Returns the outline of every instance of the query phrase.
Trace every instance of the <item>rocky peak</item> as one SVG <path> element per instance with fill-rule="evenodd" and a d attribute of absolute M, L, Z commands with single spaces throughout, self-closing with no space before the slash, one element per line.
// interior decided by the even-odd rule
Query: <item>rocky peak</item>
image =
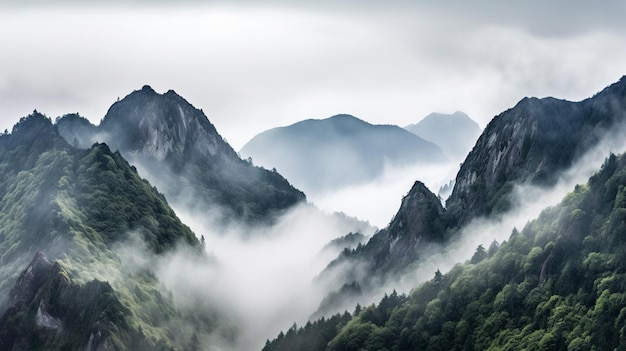
<path fill-rule="evenodd" d="M 514 184 L 530 184 L 540 186 L 550 186 L 556 182 L 560 173 L 572 165 L 575 160 L 595 145 L 607 132 L 623 123 L 626 115 L 626 79 L 622 78 L 619 82 L 608 87 L 594 97 L 578 102 L 573 102 L 551 98 L 524 98 L 514 107 L 498 115 L 490 122 L 465 160 L 458 174 L 453 192 L 446 204 L 451 220 L 459 226 L 478 216 L 497 215 L 511 208 L 512 204 L 511 194 Z"/>
<path fill-rule="evenodd" d="M 48 277 L 51 271 L 53 265 L 48 260 L 42 252 L 38 251 L 33 258 L 31 262 L 18 278 L 15 285 L 11 290 L 9 294 L 9 305 L 14 305 L 19 302 L 32 300 L 39 289 Z"/>
<path fill-rule="evenodd" d="M 444 241 L 445 226 L 442 219 L 445 211 L 438 197 L 434 194 L 420 181 L 416 181 L 410 191 L 403 199 L 399 210 L 389 226 L 375 234 L 367 244 L 363 250 L 374 270 L 386 273 L 401 270 L 419 258 L 420 252 L 430 244 Z"/>
<path fill-rule="evenodd" d="M 228 159 L 233 159 L 237 158 L 236 152 L 225 142 L 201 110 L 195 108 L 183 98 L 171 90 L 164 94 L 158 94 L 150 87 L 146 85 L 140 91 L 135 91 L 113 105 L 109 110 L 100 125 L 100 131 L 117 137 L 108 138 L 113 147 L 131 155 L 151 158 L 161 161 L 170 158 L 178 158 L 185 156 L 213 159 L 217 157 Z"/>
<path fill-rule="evenodd" d="M 405 237 L 409 236 L 415 238 L 423 236 L 429 236 L 429 240 L 437 240 L 438 238 L 432 237 L 438 226 L 438 222 L 441 216 L 445 211 L 438 197 L 434 194 L 420 181 L 416 181 L 410 191 L 403 199 L 399 210 L 395 217 L 390 224 L 388 230 L 391 237 Z"/>
<path fill-rule="evenodd" d="M 304 194 L 290 185 L 280 174 L 257 167 L 241 159 L 219 134 L 202 110 L 197 109 L 171 89 L 160 95 L 149 86 L 145 86 L 113 104 L 98 126 L 87 124 L 69 115 L 57 120 L 59 131 L 69 143 L 87 148 L 96 143 L 105 143 L 113 150 L 118 150 L 123 157 L 142 171 L 142 175 L 149 179 L 151 183 L 165 193 L 169 201 L 187 206 L 191 203 L 197 209 L 214 212 L 219 219 L 242 218 L 246 220 L 263 220 L 273 218 L 274 214 L 305 200 Z"/>

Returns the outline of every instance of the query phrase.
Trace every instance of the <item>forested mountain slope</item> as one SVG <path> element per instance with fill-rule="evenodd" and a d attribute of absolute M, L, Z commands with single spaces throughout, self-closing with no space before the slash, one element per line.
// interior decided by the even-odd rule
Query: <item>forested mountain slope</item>
<path fill-rule="evenodd" d="M 330 274 L 335 267 L 353 267 L 352 271 L 343 274 L 338 286 L 355 281 L 364 287 L 379 279 L 391 279 L 412 264 L 419 264 L 420 260 L 438 250 L 433 244 L 445 246 L 449 241 L 455 239 L 460 229 L 473 219 L 481 217 L 495 218 L 512 208 L 514 200 L 512 193 L 515 184 L 523 185 L 550 186 L 556 182 L 561 173 L 604 138 L 619 137 L 619 131 L 624 130 L 626 119 L 626 77 L 594 96 L 580 102 L 571 102 L 549 98 L 525 98 L 514 107 L 495 117 L 489 124 L 462 165 L 457 177 L 453 193 L 446 203 L 446 208 L 437 208 L 437 197 L 427 187 L 415 185 L 404 198 L 398 212 L 387 227 L 375 234 L 367 244 L 350 251 L 345 251 L 329 268 Z"/>
<path fill-rule="evenodd" d="M 165 200 L 152 186 L 138 176 L 136 170 L 127 163 L 118 152 L 113 152 L 104 144 L 96 144 L 86 150 L 70 146 L 47 117 L 36 112 L 17 123 L 10 134 L 0 135 L 0 349 L 5 350 L 129 350 L 188 349 L 194 343 L 193 334 L 180 319 L 184 313 L 192 320 L 195 314 L 177 310 L 171 297 L 161 290 L 158 281 L 149 266 L 135 263 L 142 256 L 149 260 L 178 247 L 187 247 L 190 255 L 203 259 L 200 244 L 189 228 L 182 224 Z M 198 321 L 197 330 L 214 328 L 208 321 Z"/>
<path fill-rule="evenodd" d="M 340 315 L 291 329 L 266 345 L 263 351 L 296 349 L 305 350 L 539 350 L 620 350 L 626 348 L 626 234 L 626 157 L 610 155 L 602 168 L 586 185 L 579 185 L 558 205 L 544 210 L 539 217 L 526 225 L 522 231 L 513 230 L 509 239 L 500 245 L 493 243 L 487 250 L 480 246 L 470 261 L 458 264 L 449 273 L 434 272 L 434 278 L 411 292 L 408 297 L 394 293 L 384 298 L 379 304 L 357 309 L 352 316 Z"/>

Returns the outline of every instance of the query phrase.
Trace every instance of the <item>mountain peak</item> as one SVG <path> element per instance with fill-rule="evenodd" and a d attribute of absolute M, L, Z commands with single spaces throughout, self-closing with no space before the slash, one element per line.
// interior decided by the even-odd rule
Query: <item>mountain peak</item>
<path fill-rule="evenodd" d="M 445 210 L 437 196 L 433 193 L 421 181 L 416 181 L 409 192 L 403 199 L 399 210 L 396 216 L 389 226 L 389 232 L 392 237 L 406 235 L 410 235 L 414 237 L 418 237 L 427 234 L 432 234 L 436 232 L 435 228 L 437 228 L 436 222 Z M 441 238 L 429 238 L 428 241 L 437 241 Z"/>
<path fill-rule="evenodd" d="M 429 114 L 416 124 L 406 126 L 405 129 L 419 136 L 424 139 L 434 143 L 444 150 L 447 156 L 455 160 L 461 161 L 467 154 L 475 143 L 481 131 L 480 126 L 462 111 L 457 111 L 452 114 L 447 114 L 434 112 Z"/>
<path fill-rule="evenodd" d="M 370 269 L 384 273 L 399 270 L 417 260 L 425 247 L 435 242 L 439 243 L 444 241 L 445 228 L 442 220 L 445 210 L 437 196 L 433 193 L 420 181 L 416 181 L 409 192 L 402 200 L 400 208 L 388 227 L 375 234 L 368 242 L 363 249 L 367 261 L 372 265 Z"/>
<path fill-rule="evenodd" d="M 141 90 L 142 92 L 147 93 L 156 93 L 153 88 L 149 85 L 144 85 Z"/>
<path fill-rule="evenodd" d="M 309 119 L 284 127 L 267 130 L 255 136 L 240 150 L 241 154 L 252 157 L 257 163 L 268 168 L 276 168 L 299 186 L 303 187 L 306 192 L 321 193 L 335 190 L 342 187 L 370 181 L 381 175 L 387 166 L 398 167 L 419 164 L 435 164 L 446 159 L 439 147 L 397 126 L 389 125 L 373 125 L 349 114 L 339 114 L 325 119 Z"/>
<path fill-rule="evenodd" d="M 46 279 L 52 267 L 52 265 L 41 251 L 38 251 L 33 258 L 31 262 L 28 266 L 22 273 L 17 280 L 14 287 L 11 290 L 9 296 L 9 304 L 12 305 L 22 301 L 28 301 L 32 299 L 40 287 Z"/>
<path fill-rule="evenodd" d="M 111 107 L 102 121 L 101 128 L 115 136 L 113 147 L 134 155 L 140 155 L 162 161 L 168 158 L 179 158 L 186 156 L 209 158 L 222 157 L 233 159 L 237 157 L 236 153 L 226 144 L 205 115 L 172 90 L 164 94 L 158 94 L 150 86 L 145 86 L 139 91 L 135 91 L 116 103 Z"/>
<path fill-rule="evenodd" d="M 337 114 L 326 119 L 329 120 L 338 120 L 353 121 L 357 121 L 365 123 L 368 123 L 352 115 L 348 114 Z"/>
<path fill-rule="evenodd" d="M 52 123 L 51 119 L 43 114 L 36 110 L 32 110 L 34 111 L 30 114 L 21 118 L 18 123 L 14 125 L 12 133 L 18 132 L 22 130 L 35 128 L 36 129 L 46 129 L 52 127 Z"/>
<path fill-rule="evenodd" d="M 457 176 L 454 190 L 447 203 L 448 212 L 462 225 L 472 218 L 478 216 L 498 215 L 510 209 L 512 205 L 510 197 L 513 182 L 530 184 L 540 186 L 550 186 L 556 182 L 561 171 L 571 166 L 575 160 L 599 142 L 603 134 L 622 124 L 626 107 L 626 80 L 622 79 L 604 89 L 593 97 L 577 102 L 572 102 L 551 97 L 540 98 L 526 97 L 519 101 L 514 107 L 499 114 L 489 123 L 473 149 L 463 163 Z"/>
<path fill-rule="evenodd" d="M 249 220 L 268 220 L 276 213 L 305 200 L 304 194 L 290 185 L 280 174 L 256 167 L 242 159 L 221 136 L 202 110 L 196 108 L 172 89 L 161 95 L 147 85 L 140 90 L 134 91 L 111 106 L 99 126 L 85 125 L 74 119 L 62 118 L 56 122 L 62 134 L 70 143 L 76 141 L 85 148 L 96 142 L 105 142 L 114 150 L 118 150 L 128 160 L 143 170 L 145 176 L 175 202 L 194 203 L 195 208 L 202 207 L 208 211 L 221 212 L 215 216 L 226 219 L 235 216 Z"/>

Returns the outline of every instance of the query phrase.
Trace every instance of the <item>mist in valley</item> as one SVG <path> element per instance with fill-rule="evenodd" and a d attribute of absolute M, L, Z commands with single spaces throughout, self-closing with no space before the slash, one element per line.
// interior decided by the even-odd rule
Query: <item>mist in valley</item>
<path fill-rule="evenodd" d="M 254 225 L 237 223 L 217 224 L 212 217 L 180 202 L 172 204 L 181 220 L 192 228 L 198 237 L 204 237 L 205 249 L 211 260 L 199 261 L 182 251 L 167 256 L 156 265 L 156 273 L 165 290 L 171 292 L 176 303 L 187 309 L 204 309 L 214 317 L 220 328 L 204 336 L 205 342 L 213 348 L 222 349 L 250 350 L 262 348 L 266 339 L 271 339 L 294 324 L 304 325 L 330 292 L 341 287 L 331 283 L 333 278 L 321 284 L 315 279 L 340 252 L 341 248 L 324 249 L 329 242 L 352 232 L 360 231 L 369 236 L 373 234 L 372 227 L 343 215 L 331 214 L 308 204 L 302 204 L 284 214 L 273 225 Z M 557 184 L 550 189 L 517 184 L 514 191 L 514 208 L 497 219 L 476 218 L 462 229 L 457 239 L 439 253 L 423 252 L 425 259 L 409 269 L 409 273 L 374 288 L 345 306 L 350 312 L 357 303 L 367 305 L 378 302 L 383 295 L 394 290 L 406 294 L 423 282 L 433 278 L 435 271 L 447 272 L 456 264 L 470 259 L 479 244 L 487 250 L 493 241 L 500 243 L 508 239 L 514 228 L 522 229 L 527 222 L 537 217 L 544 208 L 557 204 L 577 184 L 584 184 L 591 175 L 598 170 L 610 152 L 620 152 L 626 149 L 623 141 L 619 137 L 621 128 L 578 160 L 570 169 L 562 173 Z M 388 223 L 397 209 L 402 197 L 416 179 L 423 180 L 433 190 L 446 183 L 456 171 L 451 164 L 444 167 L 413 167 L 401 169 L 387 169 L 381 179 L 365 185 L 346 188 L 333 194 L 311 198 L 312 202 L 323 208 L 344 211 L 377 225 Z"/>
<path fill-rule="evenodd" d="M 613 128 L 603 136 L 600 143 L 580 157 L 575 162 L 570 168 L 561 173 L 556 184 L 551 187 L 542 187 L 519 184 L 515 185 L 512 197 L 513 208 L 498 218 L 476 218 L 460 230 L 458 239 L 447 245 L 442 253 L 432 254 L 425 253 L 426 259 L 418 264 L 400 279 L 381 289 L 370 302 L 376 302 L 382 294 L 393 289 L 408 292 L 422 283 L 433 278 L 434 274 L 437 270 L 443 273 L 447 272 L 456 264 L 470 259 L 480 244 L 486 251 L 494 241 L 500 244 L 504 241 L 508 240 L 514 229 L 522 230 L 528 222 L 537 218 L 545 208 L 559 204 L 567 194 L 573 191 L 576 185 L 586 184 L 589 178 L 601 168 L 606 159 L 611 153 L 618 154 L 626 151 L 626 140 L 622 137 L 626 131 L 626 125 L 622 124 Z"/>
<path fill-rule="evenodd" d="M 171 292 L 179 306 L 197 309 L 196 303 L 208 313 L 218 312 L 219 317 L 216 321 L 221 327 L 220 332 L 204 336 L 210 346 L 228 350 L 250 350 L 261 349 L 266 339 L 273 337 L 293 324 L 304 325 L 327 293 L 323 286 L 314 284 L 314 279 L 342 249 L 324 247 L 332 240 L 352 232 L 367 230 L 363 233 L 371 236 L 372 230 L 356 221 L 347 220 L 344 216 L 325 213 L 310 205 L 302 204 L 286 213 L 272 226 L 259 225 L 255 226 L 233 223 L 225 226 L 216 224 L 208 218 L 203 217 L 191 209 L 173 206 L 181 220 L 192 228 L 197 236 L 204 236 L 206 252 L 212 259 L 199 262 L 184 251 L 169 255 L 158 264 L 156 272 L 166 291 Z M 224 325 L 228 331 L 224 334 Z"/>
<path fill-rule="evenodd" d="M 447 162 L 438 164 L 415 164 L 410 166 L 400 167 L 386 166 L 382 175 L 370 182 L 348 186 L 332 191 L 307 194 L 308 200 L 326 211 L 341 211 L 347 214 L 369 222 L 380 228 L 387 226 L 399 208 L 402 198 L 409 191 L 416 180 L 422 181 L 433 193 L 437 194 L 440 188 L 454 179 L 459 169 L 459 163 L 453 162 Z"/>

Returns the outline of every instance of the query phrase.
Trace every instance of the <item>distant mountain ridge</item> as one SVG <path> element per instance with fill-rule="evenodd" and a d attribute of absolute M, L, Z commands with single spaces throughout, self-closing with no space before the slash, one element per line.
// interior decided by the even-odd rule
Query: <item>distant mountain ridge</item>
<path fill-rule="evenodd" d="M 426 164 L 441 162 L 446 159 L 440 148 L 399 127 L 392 125 L 373 125 L 350 115 L 343 114 L 320 120 L 309 119 L 284 127 L 274 128 L 263 132 L 252 138 L 240 151 L 241 155 L 252 158 L 254 162 L 269 168 L 275 168 L 293 182 L 309 192 L 323 192 L 372 180 L 381 174 L 386 166 L 405 166 L 420 163 Z"/>
<path fill-rule="evenodd" d="M 424 139 L 432 142 L 440 147 L 451 160 L 463 160 L 471 150 L 475 143 L 481 132 L 480 126 L 466 114 L 460 111 L 457 111 L 452 114 L 432 113 L 423 118 L 420 122 L 406 126 L 405 129 L 419 136 Z"/>
<path fill-rule="evenodd" d="M 94 126 L 85 119 L 76 115 L 67 115 L 56 121 L 60 132 L 71 143 L 76 143 L 85 148 L 96 142 L 103 142 L 118 150 L 135 165 L 146 172 L 145 176 L 167 195 L 171 202 L 195 208 L 200 212 L 210 213 L 219 220 L 229 221 L 235 218 L 250 222 L 271 221 L 274 216 L 305 200 L 305 195 L 290 185 L 280 174 L 256 167 L 239 158 L 237 154 L 223 139 L 201 110 L 195 108 L 172 90 L 160 95 L 148 86 L 144 86 L 141 90 L 135 91 L 113 104 L 98 126 Z"/>

